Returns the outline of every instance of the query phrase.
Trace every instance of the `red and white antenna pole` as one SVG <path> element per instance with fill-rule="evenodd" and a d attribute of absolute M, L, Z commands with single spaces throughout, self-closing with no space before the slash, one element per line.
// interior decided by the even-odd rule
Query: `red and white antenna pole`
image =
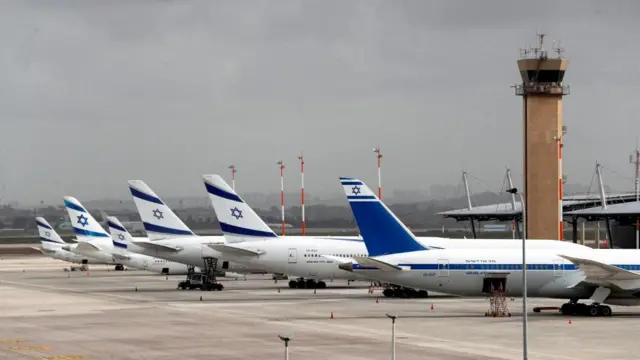
<path fill-rule="evenodd" d="M 382 196 L 381 175 L 381 161 L 382 155 L 379 147 L 373 149 L 374 153 L 376 153 L 377 160 L 378 180 L 378 196 L 380 200 L 382 200 Z"/>
<path fill-rule="evenodd" d="M 305 204 L 304 181 L 304 158 L 302 153 L 298 157 L 300 161 L 301 181 L 301 218 L 302 236 L 306 236 L 305 210 Z"/>
<path fill-rule="evenodd" d="M 235 175 L 237 171 L 235 165 L 232 164 L 227 168 L 231 169 L 232 181 L 232 188 L 235 192 Z"/>
<path fill-rule="evenodd" d="M 283 161 L 282 162 L 281 160 L 276 163 L 278 164 L 280 169 L 281 187 L 281 206 L 282 228 L 281 233 L 284 237 L 285 233 L 285 215 L 284 194 L 284 169 L 285 167 Z"/>

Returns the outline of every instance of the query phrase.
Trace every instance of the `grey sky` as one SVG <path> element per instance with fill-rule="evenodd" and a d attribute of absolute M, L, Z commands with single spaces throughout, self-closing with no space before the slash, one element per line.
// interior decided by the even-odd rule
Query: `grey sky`
<path fill-rule="evenodd" d="M 287 163 L 285 186 L 292 191 L 299 183 L 297 155 L 305 151 L 307 190 L 316 194 L 339 192 L 338 175 L 358 176 L 375 187 L 376 173 L 373 147 L 379 143 L 383 151 L 383 185 L 387 190 L 425 188 L 434 183 L 456 183 L 462 167 L 499 188 L 506 164 L 511 166 L 517 179 L 521 174 L 521 101 L 509 86 L 519 81 L 516 63 L 519 48 L 534 42 L 536 28 L 549 34 L 549 40 L 560 39 L 570 63 L 566 81 L 572 85 L 572 94 L 565 99 L 565 123 L 569 128 L 565 148 L 565 170 L 571 182 L 589 183 L 596 159 L 625 176 L 633 174 L 627 158 L 640 134 L 638 88 L 640 81 L 640 49 L 636 38 L 640 31 L 640 3 L 633 1 L 590 2 L 584 1 L 526 1 L 43 1 L 2 1 L 0 16 L 0 181 L 5 185 L 4 201 L 60 203 L 62 194 L 87 199 L 114 197 L 128 199 L 127 179 L 143 179 L 162 195 L 205 195 L 199 174 L 217 172 L 229 178 L 227 166 L 234 162 L 238 166 L 238 191 L 278 191 L 279 183 L 277 159 Z M 609 185 L 623 187 L 629 180 L 608 175 Z"/>

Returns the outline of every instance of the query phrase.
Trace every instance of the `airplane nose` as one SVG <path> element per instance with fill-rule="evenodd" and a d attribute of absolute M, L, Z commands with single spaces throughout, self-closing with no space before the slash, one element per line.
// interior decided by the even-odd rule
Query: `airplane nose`
<path fill-rule="evenodd" d="M 338 265 L 339 269 L 351 272 L 353 272 L 353 264 L 349 262 L 350 263 L 343 263 Z"/>

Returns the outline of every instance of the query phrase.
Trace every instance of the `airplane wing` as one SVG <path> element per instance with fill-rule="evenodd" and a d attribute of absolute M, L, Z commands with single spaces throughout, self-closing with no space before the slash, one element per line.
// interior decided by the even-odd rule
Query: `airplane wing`
<path fill-rule="evenodd" d="M 167 252 L 177 252 L 183 250 L 183 248 L 179 247 L 174 247 L 162 244 L 160 244 L 150 241 L 133 241 L 133 243 L 144 248 L 151 250 Z"/>
<path fill-rule="evenodd" d="M 640 288 L 640 274 L 636 273 L 611 265 L 590 259 L 574 257 L 565 255 L 557 255 L 570 261 L 579 267 L 586 277 L 584 280 L 586 282 L 599 284 L 606 283 L 616 286 L 624 290 L 630 290 Z"/>
<path fill-rule="evenodd" d="M 115 253 L 111 253 L 114 259 L 114 261 L 121 260 L 130 260 L 131 258 L 132 257 L 121 254 Z"/>
<path fill-rule="evenodd" d="M 321 255 L 322 257 L 333 261 L 337 263 L 350 263 L 354 262 L 354 259 L 342 257 L 335 256 L 329 255 Z"/>
<path fill-rule="evenodd" d="M 354 258 L 358 263 L 359 265 L 367 267 L 374 267 L 380 270 L 385 271 L 400 271 L 404 270 L 400 267 L 369 257 L 365 257 L 355 256 Z"/>
<path fill-rule="evenodd" d="M 247 249 L 236 247 L 231 245 L 223 244 L 207 244 L 207 246 L 217 251 L 231 255 L 238 256 L 258 256 L 265 253 L 264 251 L 258 251 Z"/>

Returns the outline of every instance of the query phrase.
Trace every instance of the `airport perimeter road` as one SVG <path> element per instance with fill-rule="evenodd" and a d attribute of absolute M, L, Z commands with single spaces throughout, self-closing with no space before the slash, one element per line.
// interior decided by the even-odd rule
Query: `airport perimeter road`
<path fill-rule="evenodd" d="M 283 281 L 276 284 L 267 276 L 251 276 L 249 280 L 226 280 L 223 292 L 175 291 L 179 277 L 153 275 L 139 271 L 114 272 L 95 266 L 90 273 L 62 271 L 64 264 L 44 258 L 6 258 L 0 261 L 0 358 L 4 360 L 23 359 L 151 359 L 155 360 L 196 359 L 283 359 L 283 342 L 276 337 L 281 334 L 291 335 L 290 360 L 390 359 L 391 322 L 384 313 L 398 314 L 397 327 L 397 359 L 442 359 L 477 360 L 521 358 L 521 320 L 518 300 L 511 303 L 512 318 L 488 318 L 483 315 L 489 304 L 483 299 L 463 299 L 440 296 L 421 300 L 377 299 L 381 292 L 369 294 L 366 286 L 348 287 L 341 280 L 328 283 L 330 288 L 316 291 L 289 289 Z M 530 313 L 530 359 L 551 360 L 568 360 L 637 359 L 637 338 L 640 309 L 615 307 L 612 318 L 577 317 L 570 319 L 557 313 Z M 558 305 L 562 301 L 531 299 L 531 306 Z"/>

